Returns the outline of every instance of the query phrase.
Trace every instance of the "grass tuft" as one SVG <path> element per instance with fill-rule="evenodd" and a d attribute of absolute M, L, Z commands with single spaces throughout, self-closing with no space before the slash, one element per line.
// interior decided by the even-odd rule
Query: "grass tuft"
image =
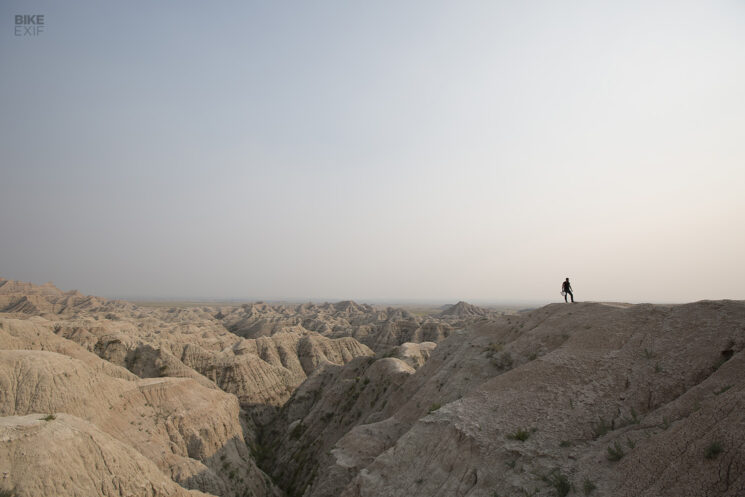
<path fill-rule="evenodd" d="M 614 420 L 611 420 L 610 424 L 603 418 L 599 417 L 597 423 L 593 424 L 592 429 L 594 439 L 598 439 L 614 429 Z"/>
<path fill-rule="evenodd" d="M 588 478 L 585 478 L 583 485 L 583 491 L 585 495 L 589 495 L 597 488 L 595 484 Z"/>
<path fill-rule="evenodd" d="M 670 426 L 671 424 L 671 420 L 666 416 L 664 416 L 663 419 L 662 424 L 661 422 L 660 426 L 663 430 L 667 430 Z"/>
<path fill-rule="evenodd" d="M 544 479 L 548 484 L 554 488 L 558 497 L 565 497 L 569 493 L 571 489 L 571 485 L 566 475 L 562 474 L 558 469 L 555 469 L 546 477 Z"/>
<path fill-rule="evenodd" d="M 607 455 L 608 460 L 613 461 L 618 461 L 624 457 L 625 453 L 618 441 L 616 441 L 613 446 L 609 446 L 607 449 L 608 454 Z"/>
<path fill-rule="evenodd" d="M 515 433 L 511 434 L 508 435 L 508 438 L 514 440 L 523 441 L 523 442 L 527 440 L 530 436 L 531 431 L 522 429 L 523 428 L 519 428 Z"/>

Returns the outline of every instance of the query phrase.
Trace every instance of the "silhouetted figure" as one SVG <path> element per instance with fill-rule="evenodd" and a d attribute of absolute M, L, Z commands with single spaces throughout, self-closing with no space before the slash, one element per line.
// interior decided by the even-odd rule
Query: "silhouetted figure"
<path fill-rule="evenodd" d="M 562 283 L 562 294 L 564 295 L 565 301 L 566 302 L 568 302 L 567 297 L 568 294 L 571 298 L 571 302 L 574 303 L 573 294 L 570 282 L 569 283 L 569 278 L 565 278 L 567 279 Z"/>

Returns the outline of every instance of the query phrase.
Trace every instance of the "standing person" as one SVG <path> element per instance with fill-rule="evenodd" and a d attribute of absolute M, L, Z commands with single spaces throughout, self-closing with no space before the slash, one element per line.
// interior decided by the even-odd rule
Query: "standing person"
<path fill-rule="evenodd" d="M 568 302 L 567 297 L 568 294 L 571 298 L 571 302 L 574 303 L 573 294 L 570 282 L 568 276 L 565 281 L 562 284 L 562 292 L 564 296 L 565 300 L 565 302 Z"/>

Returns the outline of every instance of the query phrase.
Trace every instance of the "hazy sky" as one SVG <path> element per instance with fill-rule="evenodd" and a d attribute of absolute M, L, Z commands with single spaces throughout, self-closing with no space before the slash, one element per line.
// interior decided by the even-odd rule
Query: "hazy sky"
<path fill-rule="evenodd" d="M 683 301 L 711 298 L 745 299 L 745 4 L 741 1 L 534 1 L 530 2 L 466 1 L 211 2 L 197 1 L 2 1 L 0 13 L 0 276 L 107 296 L 247 298 L 464 299 L 475 301 L 557 300 L 562 279 L 571 277 L 578 300 Z M 15 14 L 44 14 L 46 26 L 38 37 L 14 36 Z"/>

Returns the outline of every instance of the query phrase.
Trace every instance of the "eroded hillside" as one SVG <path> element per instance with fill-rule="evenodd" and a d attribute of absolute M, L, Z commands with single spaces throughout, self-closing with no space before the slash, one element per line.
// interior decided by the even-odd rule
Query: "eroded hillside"
<path fill-rule="evenodd" d="M 741 496 L 745 492 L 745 302 L 709 301 L 675 306 L 584 303 L 551 305 L 525 313 L 504 314 L 462 303 L 429 314 L 343 302 L 332 304 L 281 304 L 142 306 L 61 291 L 52 286 L 0 280 L 0 488 L 14 489 L 15 495 L 193 495 L 307 497 L 595 495 L 606 496 Z"/>

